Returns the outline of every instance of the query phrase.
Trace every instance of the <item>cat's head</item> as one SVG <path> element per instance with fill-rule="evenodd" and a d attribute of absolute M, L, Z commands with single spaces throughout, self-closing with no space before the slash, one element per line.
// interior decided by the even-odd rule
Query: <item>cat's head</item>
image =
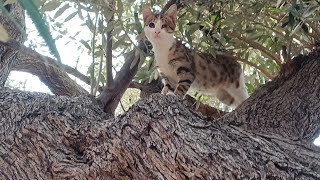
<path fill-rule="evenodd" d="M 173 38 L 173 35 L 176 24 L 177 8 L 176 4 L 174 4 L 170 6 L 170 8 L 163 14 L 155 14 L 151 11 L 149 7 L 145 6 L 143 8 L 142 15 L 143 13 L 144 26 L 144 30 L 145 34 L 148 39 L 153 45 L 160 44 L 162 43 L 160 42 L 172 42 Z"/>

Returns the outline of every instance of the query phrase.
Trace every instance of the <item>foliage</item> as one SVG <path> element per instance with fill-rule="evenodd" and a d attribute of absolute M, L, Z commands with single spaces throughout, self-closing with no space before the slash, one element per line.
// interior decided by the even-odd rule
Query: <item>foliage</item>
<path fill-rule="evenodd" d="M 54 41 L 52 37 L 49 29 L 47 25 L 46 26 L 46 22 L 43 18 L 42 15 L 32 0 L 24 1 L 26 0 L 19 0 L 20 5 L 25 9 L 27 13 L 30 17 L 34 23 L 38 31 L 45 41 L 48 46 L 50 51 L 54 56 L 56 58 L 57 58 L 58 63 L 61 65 L 61 59 L 57 49 Z"/>
<path fill-rule="evenodd" d="M 214 54 L 221 52 L 227 52 L 236 56 L 243 65 L 246 76 L 246 82 L 249 92 L 253 92 L 258 87 L 276 76 L 282 63 L 281 58 L 289 59 L 300 54 L 304 54 L 311 50 L 314 44 L 320 37 L 320 3 L 316 0 L 243 0 L 207 1 L 199 0 L 195 1 L 188 0 L 182 1 L 176 30 L 176 37 L 182 40 L 188 46 L 197 51 L 210 52 Z M 91 55 L 92 61 L 87 73 L 91 78 L 91 93 L 96 87 L 105 85 L 107 77 L 106 66 L 113 66 L 114 73 L 120 68 L 124 58 L 128 56 L 130 51 L 138 46 L 138 42 L 145 41 L 141 13 L 142 1 L 100 0 L 71 0 L 67 1 L 55 0 L 35 0 L 35 4 L 48 19 L 53 22 L 52 29 L 61 34 L 56 38 L 63 38 L 68 41 L 79 41 L 79 49 L 85 49 L 87 53 Z M 138 50 L 135 55 L 145 60 L 140 62 L 138 72 L 134 80 L 140 82 L 146 83 L 158 77 L 152 67 L 153 60 L 151 51 L 147 55 Z M 73 35 L 62 29 L 71 19 L 77 19 L 83 23 L 77 33 Z M 112 56 L 114 60 L 112 64 L 106 64 L 107 45 L 106 36 L 109 32 L 112 36 Z M 165 5 L 166 1 L 150 1 L 149 5 L 159 11 Z M 90 30 L 91 34 L 81 35 L 83 27 Z M 41 22 L 35 21 L 35 25 Z M 285 52 L 282 56 L 281 51 Z M 100 73 L 101 77 L 97 78 Z"/>

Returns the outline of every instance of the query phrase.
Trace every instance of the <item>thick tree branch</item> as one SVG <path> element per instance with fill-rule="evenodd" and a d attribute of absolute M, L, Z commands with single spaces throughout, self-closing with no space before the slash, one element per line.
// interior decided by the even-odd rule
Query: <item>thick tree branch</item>
<path fill-rule="evenodd" d="M 23 43 L 25 41 L 26 35 L 25 37 L 25 32 L 23 28 L 25 28 L 25 25 L 24 12 L 19 3 L 12 3 L 14 4 L 9 4 L 2 8 L 0 15 L 0 23 L 7 32 L 10 38 L 14 39 L 18 45 Z M 9 48 L 7 48 L 4 44 L 0 44 L 0 87 L 3 87 L 5 84 L 12 68 L 16 63 L 19 60 L 17 54 L 16 50 Z M 8 9 L 4 8 L 6 7 L 11 7 Z M 19 28 L 15 27 L 19 25 Z M 3 5 L 3 3 L 0 4 Z"/>
<path fill-rule="evenodd" d="M 136 73 L 138 69 L 138 66 L 140 59 L 134 55 L 136 50 L 134 50 L 129 53 L 130 54 L 127 59 L 126 59 L 124 64 L 118 73 L 117 73 L 112 86 L 105 87 L 98 98 L 98 100 L 101 104 L 104 110 L 104 112 L 114 114 L 114 112 L 124 92 L 125 92 Z M 147 51 L 146 47 L 141 43 L 139 46 L 140 49 L 145 52 Z M 135 59 L 138 60 L 135 62 L 137 63 L 132 66 L 132 64 Z"/>
<path fill-rule="evenodd" d="M 198 111 L 199 112 L 203 115 L 207 117 L 209 119 L 217 119 L 224 115 L 226 113 L 208 105 L 202 103 L 198 101 L 189 95 L 185 95 L 185 100 L 191 104 L 192 104 L 194 110 Z M 146 98 L 153 94 L 158 93 L 160 93 L 163 85 L 162 84 L 160 80 L 153 80 L 151 83 L 145 84 L 135 82 L 131 82 L 129 86 L 129 88 L 135 88 L 140 90 L 140 97 L 142 98 Z"/>
<path fill-rule="evenodd" d="M 70 66 L 63 64 L 62 65 L 62 69 L 69 74 L 72 75 L 85 83 L 89 85 L 90 85 L 90 78 L 87 76 L 83 74 L 78 70 Z"/>
<path fill-rule="evenodd" d="M 11 42 L 3 44 L 8 48 L 17 51 L 19 59 L 13 67 L 13 70 L 21 71 L 30 73 L 38 76 L 41 81 L 48 86 L 52 93 L 57 95 L 76 96 L 87 94 L 89 93 L 79 85 L 73 80 L 69 77 L 67 73 L 61 69 L 55 60 L 49 57 L 44 56 L 31 49 L 24 46 L 12 40 Z M 71 72 L 76 72 L 75 70 Z M 79 75 L 79 73 L 76 74 Z M 71 68 L 66 68 L 69 69 Z"/>
<path fill-rule="evenodd" d="M 284 138 L 275 132 L 271 135 L 259 129 L 255 132 L 231 125 L 227 121 L 235 117 L 226 115 L 218 121 L 207 121 L 200 115 L 193 111 L 191 105 L 182 100 L 172 96 L 153 95 L 137 103 L 127 114 L 116 119 L 105 120 L 107 117 L 95 103 L 93 98 L 81 97 L 76 98 L 51 96 L 44 94 L 36 94 L 6 89 L 0 89 L 0 116 L 7 121 L 0 128 L 1 151 L 0 162 L 0 174 L 8 178 L 29 179 L 153 179 L 251 179 L 320 179 L 320 150 L 301 141 Z M 289 108 L 297 107 L 296 103 L 292 104 Z M 241 111 L 237 111 L 241 117 Z M 251 123 L 249 118 L 247 124 Z M 273 102 L 277 101 L 274 97 Z"/>
<path fill-rule="evenodd" d="M 262 87 L 250 96 L 237 110 L 227 115 L 235 121 L 229 122 L 235 124 L 238 126 L 272 135 L 272 134 L 276 133 L 286 138 L 297 139 L 302 139 L 306 141 L 313 142 L 320 132 L 320 50 L 315 50 L 307 56 L 299 56 L 293 59 L 288 66 L 280 71 L 280 76 L 276 77 L 273 81 Z M 248 124 L 248 118 L 250 121 Z"/>

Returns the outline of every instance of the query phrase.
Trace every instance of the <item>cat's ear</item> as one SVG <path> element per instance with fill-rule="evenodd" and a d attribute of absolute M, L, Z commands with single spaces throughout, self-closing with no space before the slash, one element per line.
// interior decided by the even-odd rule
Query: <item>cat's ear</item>
<path fill-rule="evenodd" d="M 153 16 L 153 14 L 149 7 L 145 5 L 143 5 L 142 9 L 143 19 L 145 23 L 146 21 L 148 18 L 148 17 Z"/>
<path fill-rule="evenodd" d="M 174 24 L 176 23 L 177 13 L 177 6 L 176 4 L 172 4 L 169 8 L 165 13 L 165 15 L 169 17 L 173 22 Z"/>

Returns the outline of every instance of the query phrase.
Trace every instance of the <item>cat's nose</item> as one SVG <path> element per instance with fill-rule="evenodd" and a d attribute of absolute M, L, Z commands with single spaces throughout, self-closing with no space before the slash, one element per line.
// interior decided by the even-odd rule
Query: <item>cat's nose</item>
<path fill-rule="evenodd" d="M 156 30 L 155 33 L 156 35 L 160 34 L 160 30 Z"/>

